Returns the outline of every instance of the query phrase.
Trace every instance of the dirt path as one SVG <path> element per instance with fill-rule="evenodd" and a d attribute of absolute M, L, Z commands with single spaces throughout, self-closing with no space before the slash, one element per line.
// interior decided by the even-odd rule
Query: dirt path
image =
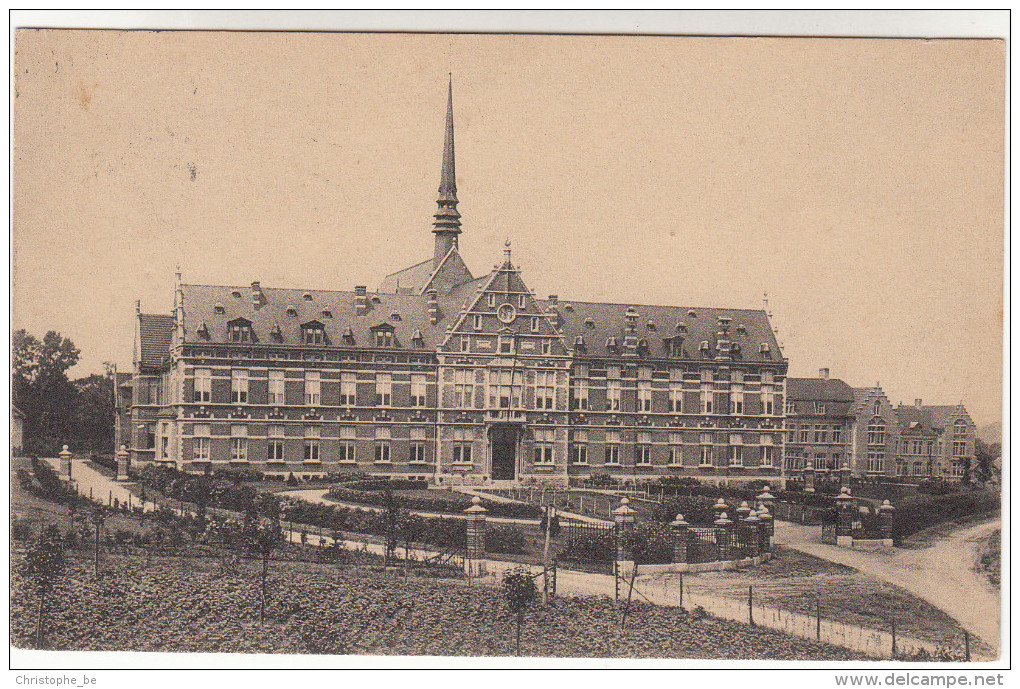
<path fill-rule="evenodd" d="M 982 540 L 1001 525 L 999 517 L 960 528 L 934 540 L 929 547 L 913 548 L 890 548 L 872 552 L 842 548 L 821 542 L 821 529 L 817 526 L 804 526 L 787 522 L 777 522 L 776 542 L 824 559 L 855 568 L 910 591 L 949 614 L 966 629 L 994 648 L 999 648 L 1000 594 L 974 570 Z"/>

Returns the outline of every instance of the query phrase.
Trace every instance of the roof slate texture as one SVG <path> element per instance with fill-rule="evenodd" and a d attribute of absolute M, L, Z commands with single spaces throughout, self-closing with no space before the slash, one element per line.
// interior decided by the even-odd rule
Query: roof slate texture
<path fill-rule="evenodd" d="M 965 419 L 970 426 L 972 422 L 965 408 L 962 404 L 955 405 L 923 405 L 919 407 L 915 405 L 900 405 L 895 408 L 897 421 L 902 431 L 908 433 L 922 433 L 931 432 L 940 433 L 951 426 L 958 419 Z"/>
<path fill-rule="evenodd" d="M 854 403 L 854 390 L 842 380 L 830 378 L 803 378 L 787 377 L 787 397 L 792 400 Z"/>
<path fill-rule="evenodd" d="M 154 314 L 139 314 L 140 354 L 140 364 L 144 367 L 161 367 L 169 360 L 169 351 L 175 329 L 175 320 L 172 315 Z"/>

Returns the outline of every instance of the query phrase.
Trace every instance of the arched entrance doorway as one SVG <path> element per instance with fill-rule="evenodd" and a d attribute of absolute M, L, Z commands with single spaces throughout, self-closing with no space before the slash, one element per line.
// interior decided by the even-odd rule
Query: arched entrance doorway
<path fill-rule="evenodd" d="M 491 452 L 491 480 L 514 480 L 516 474 L 517 448 L 520 429 L 518 425 L 512 424 L 497 424 L 490 427 L 489 435 Z"/>

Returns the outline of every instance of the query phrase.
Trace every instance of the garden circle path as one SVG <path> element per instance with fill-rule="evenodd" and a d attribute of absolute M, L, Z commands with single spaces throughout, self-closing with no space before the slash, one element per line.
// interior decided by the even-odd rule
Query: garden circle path
<path fill-rule="evenodd" d="M 982 540 L 1001 526 L 1000 517 L 961 527 L 935 539 L 929 547 L 909 548 L 886 548 L 874 551 L 852 550 L 821 542 L 821 529 L 817 526 L 805 526 L 788 522 L 777 522 L 775 542 L 827 560 L 855 568 L 910 591 L 939 608 L 954 618 L 967 630 L 995 648 L 999 648 L 1001 595 L 975 569 Z"/>

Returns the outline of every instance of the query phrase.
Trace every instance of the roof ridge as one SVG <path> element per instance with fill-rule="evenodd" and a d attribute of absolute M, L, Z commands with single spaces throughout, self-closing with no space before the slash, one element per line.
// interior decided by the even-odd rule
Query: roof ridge
<path fill-rule="evenodd" d="M 606 302 L 579 300 L 572 300 L 557 296 L 557 304 L 563 304 L 567 303 L 576 304 L 589 304 L 607 306 L 637 307 L 664 308 L 697 309 L 704 309 L 722 311 L 744 311 L 752 313 L 765 313 L 765 309 L 755 309 L 724 307 L 715 307 L 682 305 L 650 304 L 644 304 L 633 302 Z M 548 302 L 548 299 L 540 299 L 536 298 L 537 301 L 544 302 Z"/>

